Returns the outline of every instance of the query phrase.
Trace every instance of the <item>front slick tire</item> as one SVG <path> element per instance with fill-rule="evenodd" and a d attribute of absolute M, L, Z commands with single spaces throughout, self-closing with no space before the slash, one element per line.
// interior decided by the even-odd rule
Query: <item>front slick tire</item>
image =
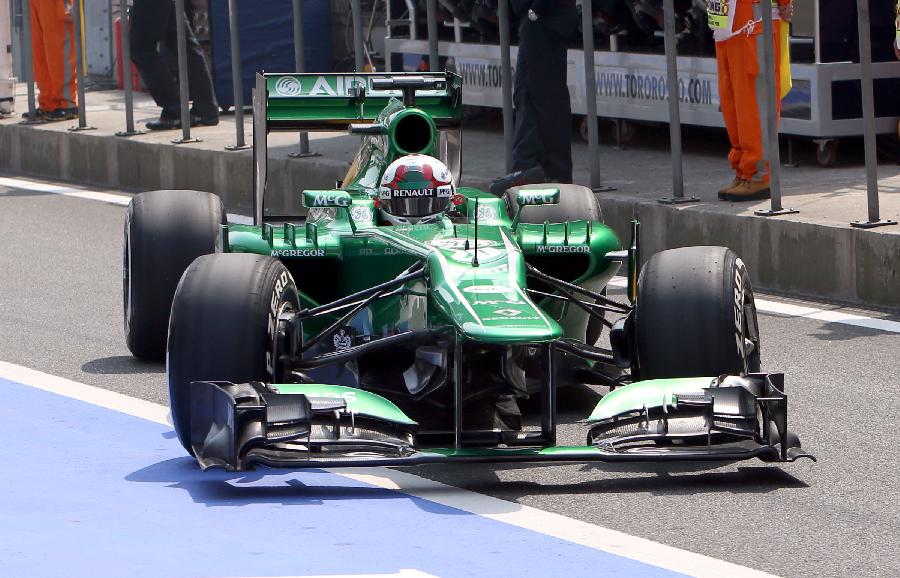
<path fill-rule="evenodd" d="M 759 334 L 753 292 L 746 266 L 732 250 L 722 247 L 687 247 L 660 252 L 651 258 L 641 272 L 635 311 L 637 362 L 636 372 L 640 379 L 715 376 L 726 374 L 736 375 L 760 371 L 760 353 Z"/>
<path fill-rule="evenodd" d="M 297 291 L 293 278 L 281 262 L 268 256 L 249 254 L 215 254 L 198 258 L 185 272 L 178 286 L 172 306 L 168 340 L 167 370 L 170 410 L 178 438 L 187 451 L 193 455 L 191 444 L 190 385 L 192 381 L 229 381 L 235 383 L 272 380 L 276 320 L 282 312 L 299 310 Z"/>

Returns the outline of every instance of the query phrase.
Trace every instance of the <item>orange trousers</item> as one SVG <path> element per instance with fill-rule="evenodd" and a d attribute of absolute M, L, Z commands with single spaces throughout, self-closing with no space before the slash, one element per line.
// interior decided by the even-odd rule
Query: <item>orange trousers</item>
<path fill-rule="evenodd" d="M 762 35 L 749 35 L 741 33 L 725 41 L 716 43 L 719 89 L 721 108 L 731 146 L 728 158 L 738 178 L 751 180 L 760 172 L 762 181 L 768 181 L 768 166 L 763 161 L 762 129 L 757 96 L 764 93 L 756 42 Z M 780 47 L 779 38 L 781 22 L 775 21 L 775 35 L 773 40 L 775 49 L 775 64 L 776 94 L 781 95 L 780 60 Z M 777 113 L 780 118 L 781 98 L 776 98 Z"/>
<path fill-rule="evenodd" d="M 66 15 L 66 5 L 63 0 L 31 0 L 31 28 L 34 78 L 39 90 L 39 109 L 50 111 L 61 108 L 75 108 L 76 102 L 75 39 L 73 18 Z"/>

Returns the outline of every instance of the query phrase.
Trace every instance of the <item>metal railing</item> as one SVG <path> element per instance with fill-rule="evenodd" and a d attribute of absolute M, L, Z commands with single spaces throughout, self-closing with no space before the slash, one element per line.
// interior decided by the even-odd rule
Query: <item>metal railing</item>
<path fill-rule="evenodd" d="M 869 228 L 896 223 L 880 217 L 877 162 L 875 144 L 876 133 L 869 11 L 868 0 L 857 0 L 868 210 L 867 220 L 852 221 L 854 227 Z M 765 154 L 770 173 L 771 204 L 769 210 L 755 211 L 761 217 L 797 212 L 782 206 L 781 169 L 777 115 L 767 113 L 775 110 L 778 100 L 774 42 L 759 42 L 763 73 L 764 94 L 761 98 Z M 672 196 L 659 201 L 665 203 L 697 202 L 697 197 L 685 197 L 684 186 L 680 103 L 681 99 L 676 49 L 674 0 L 664 0 L 664 21 L 663 32 L 666 56 L 672 168 Z M 582 10 L 583 66 L 586 106 L 590 186 L 596 190 L 603 190 L 601 175 L 595 52 L 591 10 Z M 511 171 L 514 127 L 513 90 L 510 32 L 511 8 L 508 0 L 498 0 L 498 10 L 505 167 L 507 172 Z M 235 143 L 226 147 L 229 151 L 250 148 L 245 139 L 243 89 L 241 69 L 238 0 L 228 0 L 228 19 L 230 31 L 231 61 L 235 116 Z M 176 9 L 178 77 L 180 93 L 181 137 L 172 141 L 178 144 L 200 142 L 191 134 L 190 95 L 187 70 L 187 33 L 184 14 L 185 0 L 172 0 Z M 129 13 L 128 0 L 120 0 L 122 69 L 125 100 L 125 129 L 115 134 L 125 137 L 143 133 L 135 128 L 133 88 L 131 78 Z M 69 130 L 88 130 L 84 83 L 85 75 L 83 25 L 83 0 L 73 0 L 76 55 L 78 123 Z M 31 42 L 30 0 L 21 0 L 23 13 L 22 61 L 27 90 L 28 113 L 23 123 L 38 122 Z M 366 53 L 361 0 L 349 0 L 352 26 L 355 70 L 366 70 Z M 429 68 L 434 71 L 441 69 L 437 0 L 426 0 Z M 302 0 L 293 0 L 295 68 L 301 72 L 305 70 Z M 774 38 L 774 22 L 769 10 L 760 10 L 764 39 Z M 308 135 L 299 134 L 299 152 L 290 154 L 294 157 L 310 156 Z M 417 37 L 414 3 L 408 2 L 410 37 Z"/>

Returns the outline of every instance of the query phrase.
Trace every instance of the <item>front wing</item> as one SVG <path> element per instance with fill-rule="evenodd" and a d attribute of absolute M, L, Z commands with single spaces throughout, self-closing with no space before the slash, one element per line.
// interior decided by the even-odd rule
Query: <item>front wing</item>
<path fill-rule="evenodd" d="M 251 469 L 255 465 L 293 469 L 335 467 L 400 466 L 455 462 L 650 462 L 695 461 L 730 462 L 755 458 L 768 462 L 792 462 L 802 457 L 816 459 L 803 450 L 796 435 L 787 430 L 787 397 L 779 387 L 781 374 L 707 379 L 709 387 L 671 394 L 662 399 L 649 399 L 638 408 L 625 409 L 614 415 L 604 415 L 600 404 L 595 412 L 585 446 L 540 446 L 528 432 L 462 432 L 460 447 L 420 448 L 416 444 L 419 426 L 386 400 L 388 414 L 356 403 L 339 394 L 323 396 L 329 386 L 317 385 L 315 396 L 302 393 L 276 393 L 278 387 L 260 383 L 196 382 L 191 385 L 191 437 L 193 453 L 203 469 L 218 467 L 233 470 Z M 623 389 L 650 383 L 641 381 Z"/>

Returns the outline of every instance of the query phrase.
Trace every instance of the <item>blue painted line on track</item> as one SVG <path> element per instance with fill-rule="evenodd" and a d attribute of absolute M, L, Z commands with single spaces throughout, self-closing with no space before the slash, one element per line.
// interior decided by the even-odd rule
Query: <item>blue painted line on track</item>
<path fill-rule="evenodd" d="M 671 577 L 680 574 L 403 494 L 356 482 L 324 471 L 283 472 L 275 469 L 236 474 L 219 471 L 201 472 L 192 458 L 186 456 L 168 427 L 33 388 L 0 378 L 3 400 L 0 410 L 0 481 L 0 573 L 7 577 L 87 577 L 102 576 L 157 577 L 296 576 L 339 574 L 393 574 L 406 567 L 442 577 L 605 576 Z"/>

